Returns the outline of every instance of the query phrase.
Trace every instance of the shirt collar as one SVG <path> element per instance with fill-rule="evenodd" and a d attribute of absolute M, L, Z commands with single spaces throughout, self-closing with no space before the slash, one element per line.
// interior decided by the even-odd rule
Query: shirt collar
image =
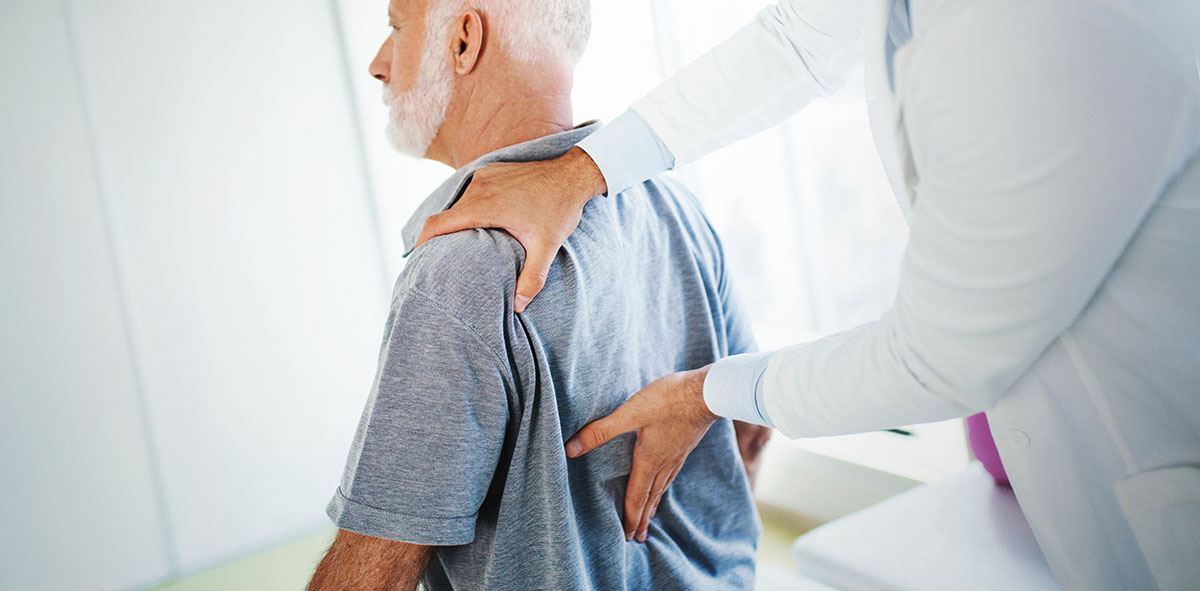
<path fill-rule="evenodd" d="M 412 251 L 427 218 L 450 208 L 456 202 L 471 180 L 475 171 L 493 162 L 523 162 L 548 160 L 562 155 L 601 126 L 598 121 L 589 121 L 575 128 L 493 151 L 458 169 L 419 206 L 401 231 L 405 249 L 404 256 L 408 256 Z"/>

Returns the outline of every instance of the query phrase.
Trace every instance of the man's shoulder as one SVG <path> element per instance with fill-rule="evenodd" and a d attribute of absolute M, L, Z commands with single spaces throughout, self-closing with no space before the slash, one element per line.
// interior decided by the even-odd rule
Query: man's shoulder
<path fill-rule="evenodd" d="M 682 182 L 669 173 L 662 173 L 628 189 L 622 193 L 646 193 L 650 198 L 651 204 L 656 206 L 659 216 L 667 215 L 678 218 L 681 224 L 693 231 L 711 232 L 711 226 L 703 207 L 696 195 Z"/>
<path fill-rule="evenodd" d="M 492 229 L 473 229 L 435 237 L 413 251 L 396 284 L 396 298 L 415 296 L 429 300 L 447 314 L 470 324 L 485 320 L 498 319 L 511 311 L 511 293 L 515 293 L 516 278 L 524 258 L 524 250 L 517 241 L 504 231 Z"/>
<path fill-rule="evenodd" d="M 686 185 L 669 173 L 664 173 L 651 178 L 622 192 L 638 200 L 645 201 L 659 220 L 675 227 L 686 239 L 695 255 L 699 256 L 710 264 L 719 264 L 723 256 L 720 240 L 700 201 Z"/>

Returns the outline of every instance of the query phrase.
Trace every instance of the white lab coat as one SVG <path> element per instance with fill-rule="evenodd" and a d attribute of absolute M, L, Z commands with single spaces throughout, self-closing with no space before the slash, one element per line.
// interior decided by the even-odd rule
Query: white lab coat
<path fill-rule="evenodd" d="M 858 329 L 780 351 L 731 358 L 714 365 L 704 389 L 709 406 L 723 415 L 769 423 L 791 436 L 831 435 L 987 412 L 1016 495 L 1058 580 L 1066 589 L 1200 589 L 1200 156 L 1200 88 L 1193 43 L 1200 30 L 1200 3 L 1189 0 L 911 0 L 912 36 L 888 65 L 886 40 L 895 7 L 893 0 L 868 0 L 865 44 L 855 44 L 861 1 L 794 0 L 781 4 L 634 106 L 681 164 L 782 120 L 793 109 L 840 86 L 863 46 L 872 126 L 885 169 L 913 229 L 894 307 L 883 319 Z M 730 88 L 712 89 L 713 80 L 728 80 Z"/>

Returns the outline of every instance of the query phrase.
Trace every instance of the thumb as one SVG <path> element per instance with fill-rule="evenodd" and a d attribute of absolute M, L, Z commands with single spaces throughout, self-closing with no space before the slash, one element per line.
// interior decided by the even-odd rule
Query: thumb
<path fill-rule="evenodd" d="M 537 245 L 533 247 L 526 247 L 526 258 L 520 274 L 517 280 L 514 304 L 514 312 L 519 313 L 523 312 L 528 304 L 543 288 L 547 278 L 549 270 L 557 253 L 558 246 Z"/>
<path fill-rule="evenodd" d="M 611 414 L 585 426 L 571 438 L 565 445 L 566 455 L 570 458 L 581 456 L 623 434 L 635 430 L 640 427 L 634 423 L 634 414 L 627 408 L 628 400 Z"/>
<path fill-rule="evenodd" d="M 473 217 L 468 213 L 462 213 L 459 208 L 451 208 L 451 209 L 429 216 L 426 220 L 419 236 L 414 245 L 414 249 L 435 237 L 475 228 L 488 227 L 486 223 Z"/>

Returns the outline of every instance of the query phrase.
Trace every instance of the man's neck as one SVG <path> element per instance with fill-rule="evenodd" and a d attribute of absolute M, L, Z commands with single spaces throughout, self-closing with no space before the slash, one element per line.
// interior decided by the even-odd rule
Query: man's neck
<path fill-rule="evenodd" d="M 547 69 L 522 64 L 508 71 L 502 80 L 476 80 L 471 86 L 463 85 L 452 99 L 445 119 L 425 157 L 440 161 L 454 168 L 459 168 L 492 151 L 567 130 L 573 127 L 570 95 L 571 77 L 570 71 L 549 75 Z"/>

